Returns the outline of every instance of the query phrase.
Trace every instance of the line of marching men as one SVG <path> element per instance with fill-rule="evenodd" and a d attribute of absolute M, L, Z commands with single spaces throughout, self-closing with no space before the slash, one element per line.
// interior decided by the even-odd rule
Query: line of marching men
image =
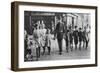
<path fill-rule="evenodd" d="M 27 60 L 33 60 L 33 54 L 32 49 L 35 49 L 36 51 L 36 59 L 37 61 L 40 57 L 41 51 L 42 48 L 43 50 L 43 51 L 42 55 L 46 54 L 45 53 L 46 48 L 48 51 L 48 55 L 50 55 L 51 50 L 52 49 L 51 46 L 52 43 L 53 45 L 53 42 L 51 43 L 51 39 L 54 39 L 54 40 L 57 39 L 58 46 L 59 48 L 58 47 L 59 51 L 59 55 L 63 54 L 62 53 L 62 40 L 65 39 L 66 43 L 66 50 L 68 53 L 70 49 L 72 52 L 74 48 L 73 47 L 75 44 L 75 48 L 77 51 L 78 47 L 80 51 L 82 48 L 88 49 L 86 48 L 88 48 L 89 38 L 90 38 L 89 36 L 90 32 L 90 28 L 87 27 L 89 27 L 88 24 L 83 28 L 78 28 L 78 26 L 75 26 L 74 29 L 71 27 L 66 28 L 68 29 L 62 29 L 65 27 L 61 25 L 63 25 L 62 22 L 58 22 L 58 23 L 55 30 L 54 37 L 54 38 L 51 37 L 50 29 L 48 27 L 47 30 L 44 26 L 40 27 L 40 23 L 35 24 L 33 32 L 33 34 L 30 38 L 30 34 L 29 36 L 25 30 L 25 32 L 24 45 L 25 49 L 24 53 L 25 52 L 24 56 L 25 55 L 24 59 L 25 58 Z M 46 24 L 41 24 L 44 25 Z M 83 46 L 82 44 L 83 42 Z M 78 46 L 79 43 L 79 47 Z"/>

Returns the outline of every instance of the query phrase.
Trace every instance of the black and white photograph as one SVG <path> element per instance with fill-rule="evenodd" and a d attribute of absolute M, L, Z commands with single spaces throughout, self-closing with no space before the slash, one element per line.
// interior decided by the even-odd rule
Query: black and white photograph
<path fill-rule="evenodd" d="M 90 45 L 91 41 L 90 37 L 91 31 L 91 25 L 90 20 L 91 14 L 87 13 L 70 13 L 52 12 L 48 12 L 30 11 L 24 11 L 24 60 L 25 62 L 30 61 L 42 61 L 59 60 L 71 60 L 78 59 L 89 59 L 90 57 L 90 51 L 91 47 Z"/>
<path fill-rule="evenodd" d="M 18 70 L 22 71 L 27 70 L 35 70 L 52 69 L 65 68 L 84 67 L 97 66 L 97 7 L 93 6 L 72 5 L 62 4 L 57 4 L 41 3 L 21 2 L 16 2 L 12 3 L 12 52 L 12 69 L 17 71 Z"/>

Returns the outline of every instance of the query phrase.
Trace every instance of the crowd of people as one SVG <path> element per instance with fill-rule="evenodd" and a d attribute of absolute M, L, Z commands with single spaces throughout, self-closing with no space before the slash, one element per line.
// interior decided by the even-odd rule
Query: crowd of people
<path fill-rule="evenodd" d="M 41 54 L 41 49 L 43 50 L 42 53 L 42 55 L 45 55 L 46 49 L 48 50 L 48 55 L 52 54 L 51 53 L 51 48 L 52 50 L 51 44 L 52 44 L 54 43 L 50 41 L 53 40 L 57 40 L 58 45 L 59 55 L 63 54 L 62 53 L 62 47 L 63 43 L 62 40 L 64 39 L 66 42 L 66 51 L 69 52 L 69 50 L 73 51 L 74 49 L 73 48 L 75 45 L 75 50 L 77 50 L 77 49 L 82 50 L 80 49 L 85 48 L 87 51 L 89 41 L 90 29 L 89 25 L 87 23 L 87 26 L 81 27 L 76 26 L 73 28 L 74 27 L 64 25 L 64 24 L 61 17 L 59 19 L 58 17 L 58 22 L 55 28 L 54 33 L 55 34 L 51 34 L 50 30 L 51 32 L 50 28 L 45 28 L 45 25 L 43 20 L 41 21 L 37 21 L 34 25 L 33 33 L 30 38 L 30 34 L 29 36 L 26 30 L 24 32 L 25 37 L 24 38 L 24 42 L 25 52 L 24 50 L 25 54 L 24 53 L 25 57 L 25 60 L 33 60 L 33 53 L 32 49 L 35 49 L 36 51 L 36 60 L 38 60 L 40 58 Z M 54 35 L 54 37 L 51 37 L 51 35 Z M 79 48 L 78 46 L 79 43 Z"/>

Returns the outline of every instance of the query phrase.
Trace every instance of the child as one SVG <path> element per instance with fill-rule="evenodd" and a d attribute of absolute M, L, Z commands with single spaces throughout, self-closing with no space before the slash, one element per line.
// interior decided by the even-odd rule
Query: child
<path fill-rule="evenodd" d="M 72 52 L 73 50 L 73 32 L 72 27 L 69 27 L 69 38 L 70 48 Z"/>
<path fill-rule="evenodd" d="M 24 54 L 25 62 L 27 58 L 26 55 L 27 55 L 27 51 L 28 45 L 27 46 L 28 38 L 27 40 L 28 36 L 26 29 L 24 32 Z"/>
<path fill-rule="evenodd" d="M 69 39 L 69 31 L 70 30 L 66 29 L 65 36 L 66 46 L 66 50 L 68 53 L 68 49 Z"/>
<path fill-rule="evenodd" d="M 75 29 L 73 33 L 74 39 L 75 48 L 77 51 L 78 39 L 78 33 L 77 26 L 75 26 Z"/>
<path fill-rule="evenodd" d="M 35 42 L 36 50 L 36 59 L 38 62 L 38 58 L 40 58 L 40 38 L 39 25 L 37 23 L 34 28 L 33 35 L 33 37 Z"/>
<path fill-rule="evenodd" d="M 83 36 L 82 31 L 80 27 L 79 30 L 78 34 L 79 40 L 79 50 L 81 50 L 81 46 L 82 40 L 83 37 L 82 38 L 82 34 Z"/>
<path fill-rule="evenodd" d="M 46 34 L 45 43 L 45 47 L 49 48 L 48 49 L 48 55 L 50 55 L 51 47 L 51 38 L 50 31 L 51 30 L 47 29 Z M 44 55 L 45 52 L 45 48 L 43 53 Z"/>
<path fill-rule="evenodd" d="M 33 59 L 32 50 L 31 45 L 32 47 L 32 43 L 33 42 L 29 41 L 27 50 L 27 54 L 26 57 L 28 61 L 34 60 Z"/>

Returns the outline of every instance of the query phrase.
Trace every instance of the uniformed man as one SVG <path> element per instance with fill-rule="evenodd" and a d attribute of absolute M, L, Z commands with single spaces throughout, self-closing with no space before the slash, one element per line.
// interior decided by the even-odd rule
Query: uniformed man
<path fill-rule="evenodd" d="M 56 26 L 55 32 L 55 36 L 54 34 L 55 38 L 57 35 L 57 39 L 59 48 L 59 53 L 61 56 L 62 52 L 62 43 L 64 31 L 64 25 L 62 21 L 62 17 L 60 15 L 58 18 L 58 22 Z"/>

